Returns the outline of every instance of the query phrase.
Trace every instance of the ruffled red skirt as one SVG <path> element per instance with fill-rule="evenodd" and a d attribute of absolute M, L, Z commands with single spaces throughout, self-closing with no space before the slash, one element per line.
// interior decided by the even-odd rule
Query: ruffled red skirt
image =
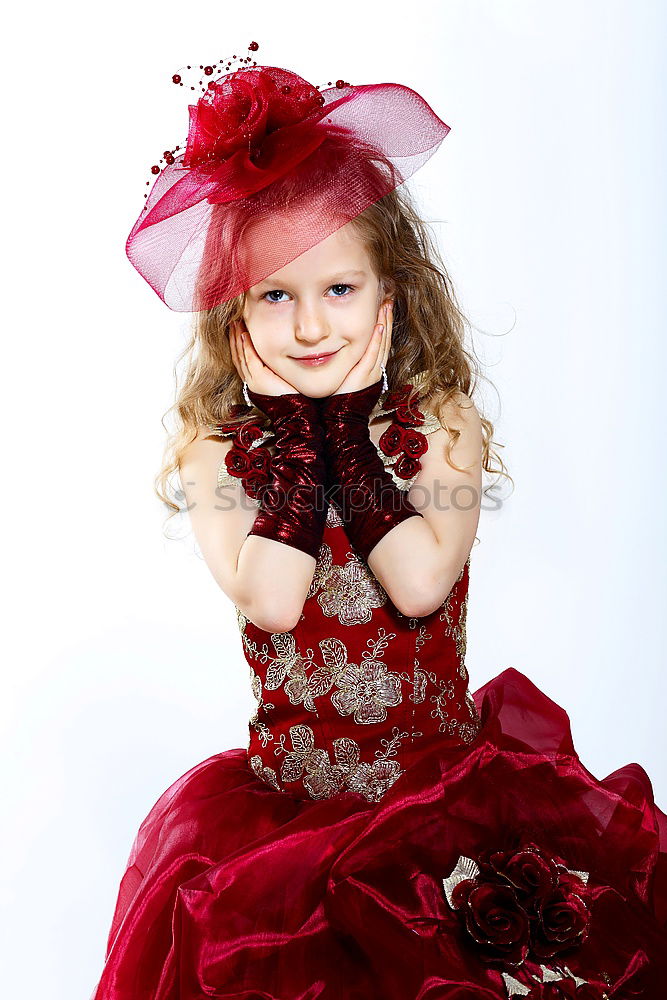
<path fill-rule="evenodd" d="M 431 752 L 407 769 L 375 805 L 349 792 L 324 800 L 299 799 L 272 789 L 252 773 L 243 748 L 228 749 L 192 767 L 162 794 L 139 828 L 121 882 L 102 973 L 90 1000 L 342 1000 L 505 1000 L 509 997 L 590 1000 L 633 997 L 658 1000 L 667 996 L 667 818 L 654 802 L 651 781 L 641 766 L 632 762 L 599 781 L 584 767 L 573 746 L 568 715 L 521 673 L 510 667 L 473 694 L 483 722 L 478 738 L 468 746 Z"/>

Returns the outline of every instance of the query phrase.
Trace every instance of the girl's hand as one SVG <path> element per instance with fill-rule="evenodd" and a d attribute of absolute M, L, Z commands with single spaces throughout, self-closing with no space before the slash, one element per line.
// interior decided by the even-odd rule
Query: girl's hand
<path fill-rule="evenodd" d="M 378 314 L 378 321 L 364 354 L 351 370 L 333 395 L 360 390 L 375 384 L 382 377 L 381 366 L 386 364 L 390 351 L 393 320 L 393 302 L 386 302 L 380 308 Z"/>
<path fill-rule="evenodd" d="M 284 380 L 262 361 L 255 349 L 248 331 L 243 321 L 236 321 L 231 324 L 230 335 L 230 347 L 234 364 L 240 376 L 247 384 L 249 390 L 265 395 L 280 396 L 285 394 L 299 392 L 296 388 Z"/>

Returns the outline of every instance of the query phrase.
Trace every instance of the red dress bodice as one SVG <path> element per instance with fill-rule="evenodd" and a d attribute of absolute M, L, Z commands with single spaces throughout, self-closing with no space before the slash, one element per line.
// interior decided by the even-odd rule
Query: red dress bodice
<path fill-rule="evenodd" d="M 237 617 L 257 708 L 249 723 L 248 761 L 255 774 L 273 788 L 300 798 L 325 799 L 350 790 L 375 803 L 419 755 L 437 745 L 470 743 L 479 729 L 479 716 L 469 689 L 465 658 L 469 559 L 443 604 L 428 616 L 413 619 L 400 613 L 365 561 L 352 548 L 337 506 L 331 502 L 313 577 L 299 622 L 290 632 L 270 633 L 256 626 L 237 608 Z M 396 417 L 375 447 L 398 488 L 409 490 L 421 466 L 395 446 L 404 426 Z M 409 427 L 414 452 L 414 434 L 423 435 L 421 454 L 428 445 L 428 435 L 441 426 L 436 417 L 415 411 L 423 418 L 418 428 Z M 239 480 L 229 476 L 228 463 L 221 463 L 219 485 L 239 485 Z M 377 406 L 370 419 L 397 409 Z"/>

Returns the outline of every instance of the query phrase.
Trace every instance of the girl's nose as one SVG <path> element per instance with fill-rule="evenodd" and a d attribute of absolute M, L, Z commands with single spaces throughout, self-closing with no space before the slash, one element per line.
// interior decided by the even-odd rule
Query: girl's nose
<path fill-rule="evenodd" d="M 294 331 L 295 340 L 307 343 L 317 342 L 325 338 L 328 333 L 327 325 L 322 316 L 316 308 L 310 308 L 301 310 L 295 314 Z"/>

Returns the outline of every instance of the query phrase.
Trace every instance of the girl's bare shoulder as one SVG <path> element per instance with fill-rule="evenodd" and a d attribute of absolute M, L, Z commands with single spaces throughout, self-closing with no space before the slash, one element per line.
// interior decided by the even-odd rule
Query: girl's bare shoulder
<path fill-rule="evenodd" d="M 441 425 L 461 431 L 465 430 L 469 433 L 480 431 L 482 426 L 480 414 L 472 399 L 461 390 L 457 389 L 443 405 L 444 394 L 434 394 L 420 401 L 419 408 L 425 413 L 435 416 L 439 415 Z"/>
<path fill-rule="evenodd" d="M 194 438 L 184 447 L 180 455 L 179 462 L 180 469 L 209 467 L 213 463 L 219 462 L 233 445 L 233 435 L 219 432 L 214 425 L 202 425 L 197 427 Z"/>

